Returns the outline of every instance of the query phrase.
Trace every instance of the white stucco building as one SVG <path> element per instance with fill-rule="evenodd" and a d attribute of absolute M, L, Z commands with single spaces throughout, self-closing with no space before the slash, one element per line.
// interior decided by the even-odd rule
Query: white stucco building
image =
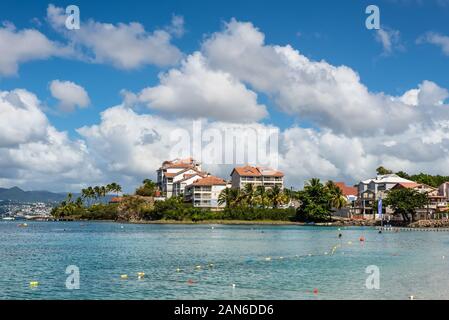
<path fill-rule="evenodd" d="M 212 176 L 208 176 L 203 178 L 199 179 L 185 188 L 184 198 L 186 202 L 191 202 L 194 207 L 202 208 L 206 208 L 214 210 L 217 210 L 225 207 L 225 204 L 219 205 L 218 200 L 220 193 L 226 188 L 231 186 L 226 181 L 218 177 Z"/>
<path fill-rule="evenodd" d="M 163 194 L 167 199 L 174 195 L 174 184 L 182 180 L 183 180 L 185 186 L 188 183 L 183 179 L 190 177 L 194 175 L 206 175 L 201 170 L 201 164 L 195 160 L 191 158 L 185 159 L 177 159 L 169 161 L 164 161 L 161 167 L 157 171 L 157 184 Z M 182 193 L 182 190 L 180 186 L 175 186 L 179 189 L 176 189 L 176 194 Z"/>

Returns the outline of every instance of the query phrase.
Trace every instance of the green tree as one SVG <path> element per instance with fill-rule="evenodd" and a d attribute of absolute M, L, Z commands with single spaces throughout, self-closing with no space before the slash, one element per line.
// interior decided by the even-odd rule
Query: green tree
<path fill-rule="evenodd" d="M 252 183 L 248 183 L 244 185 L 242 196 L 244 200 L 243 200 L 246 206 L 247 205 L 249 207 L 253 207 L 255 203 L 255 191 L 254 186 Z"/>
<path fill-rule="evenodd" d="M 145 179 L 142 183 L 142 185 L 136 189 L 135 193 L 136 195 L 152 197 L 156 195 L 155 194 L 157 190 L 157 185 L 153 181 L 149 179 Z"/>
<path fill-rule="evenodd" d="M 117 197 L 118 197 L 119 193 L 122 192 L 122 187 L 118 184 L 114 182 L 112 183 L 108 185 L 107 184 L 107 188 L 108 192 L 115 192 Z"/>
<path fill-rule="evenodd" d="M 284 193 L 282 189 L 277 185 L 276 185 L 272 188 L 271 188 L 267 191 L 268 195 L 268 198 L 271 204 L 274 208 L 278 208 L 279 206 L 287 203 L 287 197 Z"/>
<path fill-rule="evenodd" d="M 270 201 L 268 193 L 265 187 L 266 186 L 257 186 L 255 192 L 255 200 L 258 206 L 260 206 L 261 208 L 265 208 L 270 205 L 269 204 Z"/>
<path fill-rule="evenodd" d="M 393 211 L 395 215 L 399 215 L 402 216 L 403 220 L 409 222 L 415 220 L 416 210 L 423 208 L 427 205 L 428 201 L 427 195 L 416 190 L 407 188 L 403 188 L 399 189 L 393 189 L 389 190 L 385 199 L 385 205 L 390 206 Z"/>
<path fill-rule="evenodd" d="M 394 172 L 390 170 L 385 168 L 386 167 L 381 166 L 377 168 L 376 171 L 378 175 L 382 175 L 391 174 Z"/>
<path fill-rule="evenodd" d="M 330 197 L 330 203 L 331 207 L 336 209 L 340 209 L 347 205 L 347 199 L 344 195 L 342 190 L 332 181 L 328 181 L 325 186 L 327 189 L 329 193 Z"/>
<path fill-rule="evenodd" d="M 300 205 L 297 210 L 297 219 L 300 221 L 316 222 L 329 221 L 331 218 L 332 209 L 331 211 L 331 196 L 329 190 L 321 183 L 319 179 L 313 178 L 306 183 L 304 189 L 298 192 L 298 197 L 301 204 Z"/>

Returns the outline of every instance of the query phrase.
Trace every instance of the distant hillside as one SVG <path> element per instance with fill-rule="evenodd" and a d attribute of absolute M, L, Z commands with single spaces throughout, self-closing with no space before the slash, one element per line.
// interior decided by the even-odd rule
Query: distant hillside
<path fill-rule="evenodd" d="M 47 191 L 25 191 L 17 187 L 13 187 L 9 189 L 5 188 L 0 188 L 0 201 L 5 200 L 15 201 L 20 202 L 47 202 L 59 202 L 63 201 L 66 197 L 68 193 L 55 193 Z M 107 203 L 114 195 L 107 195 L 107 196 L 97 201 Z M 73 199 L 75 199 L 81 195 L 77 193 L 73 193 Z"/>
<path fill-rule="evenodd" d="M 4 188 L 0 188 L 0 200 L 8 200 L 22 202 L 59 202 L 65 199 L 67 193 L 54 193 L 47 191 L 25 191 L 17 187 L 14 187 L 9 189 Z"/>

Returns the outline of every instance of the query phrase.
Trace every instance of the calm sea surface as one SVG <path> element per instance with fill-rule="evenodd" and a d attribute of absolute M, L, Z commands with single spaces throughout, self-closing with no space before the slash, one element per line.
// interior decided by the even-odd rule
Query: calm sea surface
<path fill-rule="evenodd" d="M 28 228 L 18 228 L 18 222 L 0 222 L 0 299 L 407 299 L 411 295 L 418 299 L 449 299 L 449 232 L 386 232 L 379 234 L 373 228 L 341 228 L 282 226 L 166 225 L 139 225 L 92 222 L 28 222 Z M 80 290 L 66 290 L 66 268 L 74 264 L 80 269 Z M 368 276 L 364 269 L 374 264 L 380 269 L 380 289 L 367 290 L 365 283 Z M 39 281 L 39 286 L 30 288 L 30 281 Z M 138 280 L 137 272 L 145 272 L 145 278 Z M 121 279 L 121 274 L 127 274 L 129 279 Z M 364 242 L 359 241 L 360 237 L 366 238 Z"/>

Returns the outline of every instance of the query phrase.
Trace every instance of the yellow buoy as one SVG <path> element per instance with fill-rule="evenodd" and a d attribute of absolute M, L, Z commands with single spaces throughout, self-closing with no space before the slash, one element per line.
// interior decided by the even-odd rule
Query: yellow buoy
<path fill-rule="evenodd" d="M 39 282 L 37 281 L 31 281 L 30 283 L 30 287 L 37 287 L 39 284 Z"/>
<path fill-rule="evenodd" d="M 119 277 L 122 279 L 128 279 L 128 275 L 127 274 L 123 274 Z"/>
<path fill-rule="evenodd" d="M 145 275 L 145 273 L 143 272 L 138 272 L 137 274 L 139 279 L 142 279 Z"/>
<path fill-rule="evenodd" d="M 267 257 L 266 256 L 265 261 L 271 261 L 271 257 Z"/>
<path fill-rule="evenodd" d="M 214 265 L 215 264 L 211 263 L 210 262 L 209 267 L 214 267 Z"/>
<path fill-rule="evenodd" d="M 177 267 L 176 272 L 181 272 L 183 270 L 179 268 L 178 269 Z"/>
<path fill-rule="evenodd" d="M 197 269 L 201 269 L 201 265 L 198 265 L 194 268 Z"/>

